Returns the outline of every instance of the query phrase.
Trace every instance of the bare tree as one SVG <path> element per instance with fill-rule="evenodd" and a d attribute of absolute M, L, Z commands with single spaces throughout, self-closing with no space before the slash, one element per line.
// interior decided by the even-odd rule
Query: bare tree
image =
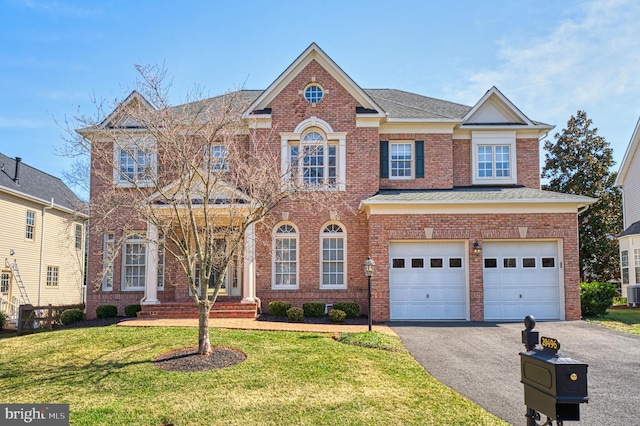
<path fill-rule="evenodd" d="M 311 191 L 296 172 L 296 166 L 281 168 L 279 144 L 266 143 L 272 136 L 267 132 L 256 133 L 240 118 L 250 101 L 242 100 L 240 91 L 209 99 L 202 99 L 199 92 L 191 96 L 180 106 L 170 106 L 168 99 L 168 86 L 164 85 L 165 72 L 157 67 L 137 67 L 142 79 L 136 85 L 136 90 L 106 118 L 77 117 L 72 127 L 82 127 L 76 136 L 67 141 L 66 151 L 75 155 L 80 152 L 91 157 L 91 194 L 90 209 L 92 233 L 100 233 L 114 229 L 123 230 L 121 239 L 137 230 L 146 229 L 148 244 L 163 244 L 166 256 L 175 260 L 185 274 L 193 300 L 199 311 L 199 354 L 208 354 L 212 351 L 209 337 L 209 313 L 225 280 L 225 273 L 241 255 L 245 240 L 251 236 L 250 228 L 267 218 L 274 209 L 286 203 L 303 202 L 306 206 L 340 196 L 336 191 Z M 115 257 L 122 241 L 117 241 L 109 255 Z"/>

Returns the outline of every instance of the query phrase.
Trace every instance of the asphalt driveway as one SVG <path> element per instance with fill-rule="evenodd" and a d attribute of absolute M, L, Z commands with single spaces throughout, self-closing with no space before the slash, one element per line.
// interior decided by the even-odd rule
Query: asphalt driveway
<path fill-rule="evenodd" d="M 389 322 L 389 326 L 399 335 L 414 358 L 436 379 L 513 425 L 526 425 L 523 386 L 520 382 L 520 365 L 519 352 L 524 351 L 524 347 L 521 343 L 521 332 L 524 328 L 523 323 L 439 323 Z M 588 391 L 590 402 L 580 406 L 581 422 L 565 422 L 566 425 L 640 425 L 640 337 L 613 331 L 582 321 L 565 322 L 538 322 L 536 328 L 542 336 L 553 337 L 560 341 L 562 354 L 588 364 Z"/>

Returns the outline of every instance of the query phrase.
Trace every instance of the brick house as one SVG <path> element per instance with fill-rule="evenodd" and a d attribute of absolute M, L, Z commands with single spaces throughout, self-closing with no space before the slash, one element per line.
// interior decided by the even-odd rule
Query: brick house
<path fill-rule="evenodd" d="M 347 205 L 328 211 L 307 212 L 284 206 L 273 213 L 275 226 L 256 225 L 250 233 L 257 240 L 266 241 L 286 251 L 286 257 L 264 249 L 247 238 L 243 257 L 228 274 L 227 285 L 217 303 L 260 303 L 264 309 L 271 300 L 287 300 L 298 306 L 307 301 L 330 303 L 355 300 L 367 311 L 367 281 L 362 268 L 368 255 L 377 263 L 372 283 L 373 320 L 520 320 L 528 313 L 539 319 L 574 320 L 580 318 L 577 214 L 594 199 L 539 190 L 539 141 L 554 127 L 528 118 L 494 86 L 472 107 L 393 89 L 362 89 L 316 45 L 312 44 L 264 91 L 242 91 L 236 94 L 250 105 L 242 114 L 243 123 L 280 151 L 280 170 L 313 143 L 313 158 L 298 165 L 307 183 L 330 183 L 333 190 L 342 191 Z M 90 317 L 98 304 L 107 303 L 123 306 L 141 301 L 147 311 L 184 302 L 191 303 L 179 273 L 169 280 L 157 271 L 170 270 L 170 260 L 142 241 L 129 242 L 139 252 L 149 251 L 148 259 L 161 259 L 162 264 L 151 261 L 139 266 L 137 286 L 128 286 L 129 267 L 119 257 L 107 266 L 103 259 L 119 230 L 107 234 L 90 232 L 89 281 L 98 276 L 103 268 L 112 268 L 107 282 L 87 295 L 87 312 Z M 92 174 L 92 199 L 102 183 Z M 135 92 L 125 102 L 145 102 Z M 156 238 L 153 228 L 146 235 Z"/>

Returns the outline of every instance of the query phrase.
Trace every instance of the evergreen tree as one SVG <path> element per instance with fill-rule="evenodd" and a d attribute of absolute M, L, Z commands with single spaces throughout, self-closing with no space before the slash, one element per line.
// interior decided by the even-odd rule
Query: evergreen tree
<path fill-rule="evenodd" d="M 561 132 L 554 135 L 555 143 L 548 140 L 544 143 L 546 161 L 542 173 L 542 178 L 550 178 L 547 190 L 592 197 L 600 200 L 578 216 L 581 281 L 606 281 L 619 278 L 619 263 L 617 235 L 622 231 L 622 210 L 621 193 L 614 185 L 617 173 L 609 171 L 614 164 L 610 145 L 605 138 L 597 134 L 597 128 L 592 126 L 592 122 L 584 111 L 578 111 L 576 116 L 572 116 L 567 123 L 567 127 Z"/>

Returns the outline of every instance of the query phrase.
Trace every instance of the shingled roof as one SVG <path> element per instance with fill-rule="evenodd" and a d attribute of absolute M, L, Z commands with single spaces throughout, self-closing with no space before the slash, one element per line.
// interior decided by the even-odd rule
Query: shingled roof
<path fill-rule="evenodd" d="M 24 196 L 44 205 L 49 205 L 53 199 L 54 206 L 70 211 L 76 211 L 82 202 L 76 194 L 60 179 L 34 168 L 23 162 L 20 163 L 18 179 L 14 182 L 16 163 L 16 159 L 12 158 L 0 153 L 0 192 L 16 193 L 20 195 Z"/>

